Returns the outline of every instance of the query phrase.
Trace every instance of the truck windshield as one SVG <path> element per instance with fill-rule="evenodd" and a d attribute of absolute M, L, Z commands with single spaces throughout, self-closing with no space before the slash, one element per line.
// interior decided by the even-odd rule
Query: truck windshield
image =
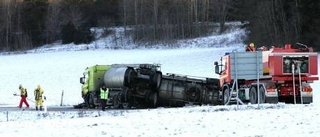
<path fill-rule="evenodd" d="M 88 82 L 87 81 L 87 80 L 89 76 L 89 72 L 84 72 L 83 75 L 82 79 L 81 77 L 82 80 L 81 81 L 83 84 Z"/>

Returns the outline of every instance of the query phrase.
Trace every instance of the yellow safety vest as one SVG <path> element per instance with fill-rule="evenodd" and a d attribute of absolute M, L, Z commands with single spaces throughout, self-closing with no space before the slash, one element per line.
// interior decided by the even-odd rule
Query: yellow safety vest
<path fill-rule="evenodd" d="M 22 88 L 20 89 L 21 93 L 20 95 L 25 96 L 27 96 L 27 92 L 25 88 Z"/>
<path fill-rule="evenodd" d="M 103 99 L 108 99 L 109 89 L 110 88 L 106 88 L 106 90 L 103 90 L 101 87 L 100 89 L 100 98 Z"/>

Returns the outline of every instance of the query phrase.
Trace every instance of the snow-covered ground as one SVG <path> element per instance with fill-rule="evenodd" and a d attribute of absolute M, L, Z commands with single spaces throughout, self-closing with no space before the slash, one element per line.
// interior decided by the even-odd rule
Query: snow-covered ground
<path fill-rule="evenodd" d="M 272 137 L 277 136 L 299 136 L 318 137 L 320 134 L 320 122 L 319 107 L 311 105 L 306 106 L 302 105 L 289 105 L 280 104 L 276 105 L 262 105 L 262 109 L 254 109 L 255 106 L 241 106 L 241 108 L 235 111 L 236 106 L 214 106 L 192 107 L 163 109 L 162 108 L 151 110 L 110 111 L 102 112 L 101 111 L 77 112 L 51 112 L 46 116 L 39 113 L 21 111 L 19 117 L 33 117 L 26 121 L 18 121 L 0 122 L 0 135 L 4 137 L 37 136 L 56 137 L 81 137 L 85 136 L 89 137 L 98 136 L 112 136 L 116 137 L 125 136 L 146 136 L 150 137 L 159 136 L 179 136 L 188 137 L 199 136 L 203 137 L 220 136 L 236 136 L 257 137 L 268 136 Z"/>
<path fill-rule="evenodd" d="M 320 87 L 318 81 L 312 84 L 314 91 L 314 103 L 307 105 L 269 104 L 264 104 L 259 107 L 255 105 L 235 106 L 191 106 L 180 108 L 162 108 L 146 110 L 110 110 L 103 112 L 98 110 L 58 112 L 50 112 L 46 113 L 33 111 L 0 111 L 0 137 L 39 136 L 79 137 L 86 136 L 167 136 L 315 136 L 320 136 Z M 25 54 L 0 55 L 0 72 L 1 76 L 0 83 L 0 106 L 17 106 L 20 98 L 12 95 L 15 92 L 19 92 L 18 87 L 20 83 L 29 90 L 29 97 L 30 109 L 34 108 L 32 93 L 38 84 L 42 86 L 48 99 L 47 105 L 57 107 L 61 104 L 61 93 L 64 91 L 63 106 L 71 106 L 82 102 L 79 79 L 86 67 L 98 64 L 131 63 L 162 63 L 162 73 L 174 73 L 205 77 L 218 77 L 214 72 L 213 62 L 218 61 L 220 56 L 235 49 L 242 51 L 243 44 L 234 37 L 243 36 L 244 30 L 238 30 L 220 37 L 233 39 L 240 44 L 229 42 L 229 46 L 220 48 L 206 47 L 197 48 L 196 43 L 203 43 L 210 45 L 210 41 L 216 41 L 211 44 L 216 44 L 217 37 L 208 37 L 196 40 L 190 40 L 182 43 L 188 45 L 178 49 L 121 49 L 117 50 L 107 49 L 83 50 L 83 47 L 93 45 L 82 45 L 78 46 L 70 45 L 68 51 L 60 46 L 56 46 L 48 48 L 29 51 Z M 105 41 L 101 41 L 94 44 L 105 45 Z"/>

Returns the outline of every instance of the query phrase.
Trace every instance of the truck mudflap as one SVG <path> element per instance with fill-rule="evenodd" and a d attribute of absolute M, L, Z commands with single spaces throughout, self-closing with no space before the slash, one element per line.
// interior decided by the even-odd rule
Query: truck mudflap
<path fill-rule="evenodd" d="M 265 103 L 278 103 L 279 101 L 278 97 L 276 96 L 277 97 L 272 96 L 274 97 L 270 96 L 272 97 L 266 97 L 265 99 Z"/>
<path fill-rule="evenodd" d="M 279 102 L 278 93 L 276 92 L 266 92 L 265 95 L 266 93 L 265 102 L 266 103 L 278 103 Z"/>
<path fill-rule="evenodd" d="M 296 96 L 295 99 L 296 97 L 296 102 L 294 102 L 294 96 L 279 96 L 279 102 L 290 103 L 294 103 L 301 104 L 301 96 Z M 313 97 L 311 96 L 305 96 L 307 97 L 302 97 L 303 103 L 304 104 L 309 104 L 313 102 Z"/>
<path fill-rule="evenodd" d="M 302 97 L 303 101 L 303 104 L 309 104 L 313 102 L 313 97 L 312 96 L 310 97 Z M 301 103 L 301 98 L 296 100 L 299 100 L 297 101 Z"/>

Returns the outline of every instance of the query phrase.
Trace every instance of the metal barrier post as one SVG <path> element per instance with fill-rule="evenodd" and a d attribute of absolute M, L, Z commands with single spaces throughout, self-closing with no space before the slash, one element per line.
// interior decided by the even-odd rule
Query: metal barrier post
<path fill-rule="evenodd" d="M 60 106 L 64 105 L 63 104 L 63 102 L 64 90 L 62 90 L 61 99 Z"/>

